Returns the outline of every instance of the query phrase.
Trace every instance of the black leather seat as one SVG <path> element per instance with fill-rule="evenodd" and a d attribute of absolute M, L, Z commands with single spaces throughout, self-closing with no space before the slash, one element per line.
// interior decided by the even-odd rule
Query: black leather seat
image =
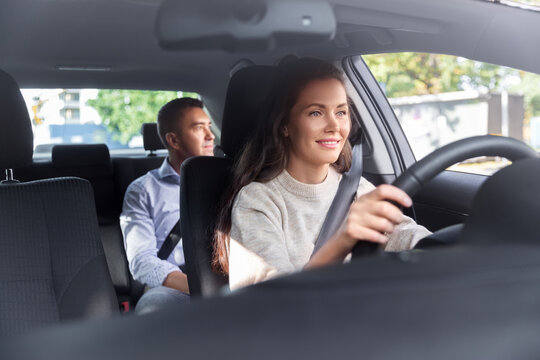
<path fill-rule="evenodd" d="M 101 244 L 92 188 L 88 181 L 78 178 L 58 178 L 25 183 L 5 182 L 0 185 L 0 257 L 0 334 L 17 333 L 68 320 L 92 317 L 105 317 L 118 313 L 117 302 Z M 24 167 L 32 162 L 33 137 L 29 115 L 17 84 L 11 76 L 0 70 L 0 168 L 5 169 Z"/>
<path fill-rule="evenodd" d="M 196 157 L 189 159 L 183 163 L 181 172 L 180 211 L 182 238 L 186 263 L 186 270 L 191 295 L 207 297 L 217 295 L 224 286 L 228 287 L 228 281 L 226 277 L 214 273 L 211 268 L 213 230 L 220 200 L 230 183 L 230 171 L 233 160 L 239 153 L 257 125 L 258 113 L 263 103 L 271 85 L 273 76 L 273 68 L 269 66 L 253 66 L 239 70 L 234 74 L 229 83 L 222 122 L 222 131 L 221 146 L 226 156 L 222 158 L 214 157 Z"/>

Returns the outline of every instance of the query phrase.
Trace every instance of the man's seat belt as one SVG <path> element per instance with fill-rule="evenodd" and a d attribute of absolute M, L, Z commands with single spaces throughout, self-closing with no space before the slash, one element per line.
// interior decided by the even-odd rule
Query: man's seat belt
<path fill-rule="evenodd" d="M 362 143 L 354 145 L 352 152 L 352 160 L 350 169 L 342 177 L 337 192 L 329 209 L 316 242 L 312 255 L 320 249 L 337 231 L 347 216 L 350 206 L 355 197 L 363 171 L 363 160 Z"/>
<path fill-rule="evenodd" d="M 167 236 L 157 254 L 158 258 L 165 260 L 169 257 L 172 252 L 177 245 L 181 238 L 180 219 L 171 230 Z"/>

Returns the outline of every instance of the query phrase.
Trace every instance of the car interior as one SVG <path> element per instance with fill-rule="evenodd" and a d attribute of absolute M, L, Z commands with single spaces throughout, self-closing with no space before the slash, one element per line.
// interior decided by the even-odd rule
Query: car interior
<path fill-rule="evenodd" d="M 529 5 L 518 6 L 507 1 L 457 0 L 452 2 L 427 0 L 226 0 L 98 0 L 4 0 L 0 7 L 0 162 L 6 174 L 0 185 L 1 266 L 0 277 L 0 358 L 5 359 L 74 359 L 150 358 L 180 356 L 199 358 L 334 358 L 356 356 L 372 358 L 536 358 L 540 353 L 539 332 L 540 270 L 537 223 L 540 160 L 537 151 L 521 141 L 507 137 L 485 135 L 463 139 L 440 148 L 418 161 L 386 95 L 361 55 L 410 51 L 452 55 L 538 73 L 540 13 Z M 226 277 L 211 270 L 213 229 L 219 201 L 231 182 L 231 165 L 258 125 L 256 119 L 273 79 L 276 62 L 288 55 L 318 57 L 334 63 L 345 75 L 357 134 L 355 143 L 362 147 L 363 176 L 374 184 L 393 183 L 413 197 L 414 206 L 404 212 L 434 233 L 412 251 L 392 254 L 373 253 L 354 256 L 351 262 L 282 277 L 230 293 Z M 193 157 L 182 163 L 180 193 L 181 228 L 191 300 L 188 304 L 141 316 L 132 313 L 145 288 L 130 275 L 119 221 L 124 195 L 131 181 L 160 166 L 166 156 L 155 123 L 142 124 L 143 151 L 115 153 L 105 143 L 51 145 L 50 157 L 37 159 L 29 110 L 21 94 L 21 88 L 81 88 L 194 91 L 200 95 L 216 129 L 216 157 Z M 490 176 L 445 170 L 455 163 L 480 156 L 506 157 L 513 164 Z"/>

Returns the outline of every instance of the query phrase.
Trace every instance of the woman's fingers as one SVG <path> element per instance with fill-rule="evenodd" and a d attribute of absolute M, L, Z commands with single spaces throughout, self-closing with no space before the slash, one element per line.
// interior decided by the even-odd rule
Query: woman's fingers
<path fill-rule="evenodd" d="M 358 224 L 354 224 L 349 230 L 349 236 L 353 239 L 357 240 L 361 240 L 385 244 L 388 240 L 387 236 L 386 236 L 380 232 L 365 226 L 362 226 Z"/>
<path fill-rule="evenodd" d="M 384 217 L 371 214 L 367 213 L 362 215 L 362 214 L 355 213 L 350 216 L 348 220 L 351 225 L 356 225 L 366 227 L 382 233 L 391 233 L 394 229 L 395 223 L 388 219 Z"/>
<path fill-rule="evenodd" d="M 350 213 L 356 220 L 363 221 L 365 216 L 370 214 L 378 216 L 387 219 L 394 224 L 398 224 L 403 221 L 403 215 L 400 209 L 391 203 L 387 201 L 383 200 L 376 200 L 368 198 L 362 198 L 352 204 L 350 209 Z"/>
<path fill-rule="evenodd" d="M 374 214 L 387 219 L 394 224 L 400 224 L 403 220 L 403 214 L 400 209 L 393 204 L 387 201 L 379 201 L 374 204 L 373 209 Z"/>
<path fill-rule="evenodd" d="M 396 204 L 408 207 L 412 205 L 411 199 L 403 190 L 391 185 L 380 185 L 372 191 L 362 196 L 351 205 L 348 217 L 345 223 L 345 231 L 350 239 L 363 240 L 384 244 L 388 241 L 387 235 L 393 232 L 395 226 L 403 221 L 403 215 L 400 209 L 390 201 Z"/>
<path fill-rule="evenodd" d="M 383 184 L 379 186 L 365 196 L 372 198 L 374 200 L 382 200 L 393 201 L 403 206 L 408 207 L 412 206 L 412 201 L 410 197 L 402 190 L 392 185 Z"/>

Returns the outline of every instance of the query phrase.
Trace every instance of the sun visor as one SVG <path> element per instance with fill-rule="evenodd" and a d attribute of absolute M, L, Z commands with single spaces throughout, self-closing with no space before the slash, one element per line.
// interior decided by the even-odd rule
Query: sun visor
<path fill-rule="evenodd" d="M 213 50 L 240 51 L 264 51 L 283 46 L 295 46 L 328 41 L 334 38 L 336 30 L 336 19 L 332 8 L 326 1 L 300 0 L 253 1 L 239 0 L 203 0 L 184 2 L 169 0 L 161 4 L 156 23 L 156 34 L 161 47 L 168 50 Z"/>

